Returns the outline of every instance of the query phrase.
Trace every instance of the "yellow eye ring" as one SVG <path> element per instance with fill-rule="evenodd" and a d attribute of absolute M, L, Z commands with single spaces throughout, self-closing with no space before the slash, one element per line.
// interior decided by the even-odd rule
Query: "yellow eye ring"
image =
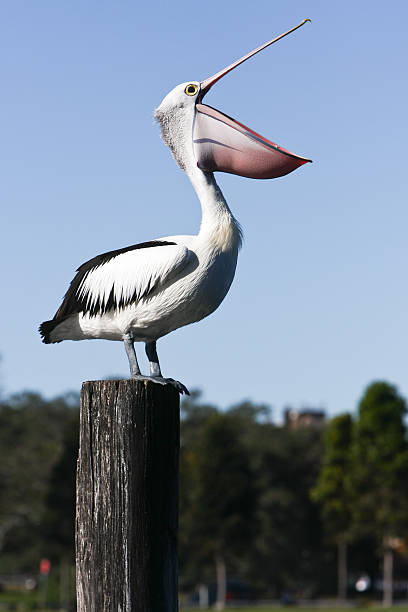
<path fill-rule="evenodd" d="M 188 85 L 187 85 L 184 91 L 187 95 L 192 96 L 196 95 L 196 94 L 198 91 L 198 87 L 196 84 L 192 83 Z"/>

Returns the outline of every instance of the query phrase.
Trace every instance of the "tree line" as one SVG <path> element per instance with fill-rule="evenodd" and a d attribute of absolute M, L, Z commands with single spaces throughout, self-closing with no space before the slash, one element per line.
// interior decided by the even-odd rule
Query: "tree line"
<path fill-rule="evenodd" d="M 220 606 L 227 597 L 245 593 L 248 598 L 308 598 L 338 594 L 343 597 L 357 593 L 355 585 L 363 575 L 383 583 L 386 602 L 392 598 L 392 569 L 400 579 L 408 575 L 408 565 L 405 559 L 405 541 L 408 525 L 408 447 L 405 421 L 406 403 L 395 387 L 385 382 L 375 382 L 365 390 L 355 414 L 345 413 L 330 420 L 325 427 L 288 427 L 274 423 L 268 406 L 244 402 L 225 410 L 203 402 L 198 392 L 182 401 L 180 469 L 180 584 L 182 592 L 191 593 L 208 584 L 218 596 Z M 41 557 L 50 559 L 53 567 L 74 563 L 75 473 L 78 446 L 78 397 L 74 394 L 51 400 L 27 392 L 0 400 L 0 574 L 15 572 L 37 574 Z"/>
<path fill-rule="evenodd" d="M 353 419 L 350 414 L 339 415 L 331 421 L 325 434 L 325 444 L 322 465 L 316 485 L 312 490 L 312 498 L 321 505 L 324 525 L 327 533 L 338 549 L 338 590 L 341 597 L 345 597 L 347 588 L 347 549 L 349 544 L 368 537 L 373 543 L 378 555 L 383 559 L 382 575 L 383 599 L 385 606 L 391 606 L 393 598 L 393 569 L 395 553 L 405 553 L 408 530 L 408 446 L 406 425 L 404 419 L 407 409 L 405 400 L 392 385 L 380 381 L 370 385 L 366 390 L 359 404 L 357 417 Z"/>

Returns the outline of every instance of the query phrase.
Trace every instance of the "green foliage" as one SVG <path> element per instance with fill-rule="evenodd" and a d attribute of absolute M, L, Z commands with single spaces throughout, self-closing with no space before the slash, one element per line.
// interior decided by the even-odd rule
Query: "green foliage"
<path fill-rule="evenodd" d="M 204 425 L 196 451 L 195 476 L 196 480 L 195 507 L 196 523 L 199 527 L 197 535 L 202 537 L 201 551 L 212 560 L 218 554 L 239 554 L 246 545 L 251 534 L 250 527 L 253 511 L 254 494 L 247 450 L 240 440 L 236 421 L 227 414 L 218 413 L 210 416 Z"/>
<path fill-rule="evenodd" d="M 321 444 L 321 432 L 313 428 L 294 431 L 273 425 L 270 421 L 270 412 L 267 407 L 244 402 L 223 413 L 208 405 L 200 404 L 198 395 L 183 403 L 181 466 L 180 553 L 182 586 L 191 587 L 202 581 L 214 582 L 214 557 L 219 554 L 225 558 L 229 577 L 236 577 L 258 588 L 259 592 L 279 597 L 284 589 L 303 589 L 314 573 L 316 589 L 318 581 L 317 576 L 327 576 L 330 571 L 322 550 L 321 528 L 317 508 L 310 498 L 309 491 L 314 484 L 320 464 Z"/>
<path fill-rule="evenodd" d="M 78 454 L 79 436 L 79 418 L 78 411 L 68 414 L 62 434 L 62 449 L 58 459 L 51 470 L 47 496 L 45 502 L 46 506 L 42 521 L 44 538 L 48 542 L 47 551 L 47 556 L 54 560 L 63 559 L 67 562 L 74 564 L 74 542 L 76 503 L 75 497 L 76 477 L 76 466 Z"/>
<path fill-rule="evenodd" d="M 380 382 L 369 386 L 360 402 L 358 415 L 354 420 L 347 414 L 333 418 L 325 432 L 313 427 L 293 429 L 273 425 L 268 407 L 245 401 L 224 412 L 212 405 L 201 402 L 197 392 L 182 402 L 180 474 L 180 580 L 182 588 L 189 589 L 201 582 L 213 583 L 215 576 L 215 556 L 220 555 L 226 560 L 228 576 L 250 584 L 263 596 L 280 597 L 284 589 L 306 597 L 331 593 L 335 590 L 336 567 L 334 550 L 328 546 L 323 535 L 323 526 L 332 539 L 354 535 L 352 558 L 356 560 L 356 569 L 377 567 L 371 545 L 372 537 L 380 543 L 385 536 L 406 537 L 408 516 L 408 452 L 404 419 L 406 403 L 392 385 Z M 73 562 L 75 468 L 78 439 L 78 398 L 69 396 L 48 401 L 37 394 L 25 393 L 1 401 L 0 410 L 0 571 L 37 571 L 39 559 L 44 556 L 51 558 L 54 566 Z M 356 542 L 356 535 L 367 538 Z"/>
<path fill-rule="evenodd" d="M 254 495 L 248 450 L 241 441 L 237 419 L 228 414 L 221 413 L 212 407 L 195 405 L 191 399 L 183 409 L 181 463 L 181 557 L 185 556 L 188 560 L 183 577 L 184 581 L 195 583 L 204 572 L 209 578 L 213 575 L 215 557 L 221 553 L 233 565 L 238 563 L 252 535 Z M 191 443 L 186 445 L 186 438 Z"/>
<path fill-rule="evenodd" d="M 48 555 L 49 545 L 43 540 L 44 518 L 49 493 L 52 471 L 63 451 L 64 441 L 64 428 L 75 412 L 72 396 L 57 399 L 49 401 L 34 393 L 21 393 L 0 404 L 0 571 L 32 571 L 37 569 L 40 557 Z"/>
<path fill-rule="evenodd" d="M 331 420 L 324 434 L 324 445 L 322 465 L 316 485 L 311 492 L 312 498 L 321 505 L 326 531 L 335 542 L 347 538 L 350 530 L 352 504 L 350 490 L 350 482 L 352 430 L 353 425 L 351 415 L 347 414 L 342 414 Z"/>
<path fill-rule="evenodd" d="M 355 424 L 352 449 L 353 468 L 351 474 L 351 480 L 353 491 L 353 523 L 355 533 L 373 535 L 380 544 L 387 537 L 400 537 L 407 534 L 408 524 L 408 494 L 406 486 L 408 478 L 408 446 L 404 421 L 406 410 L 406 403 L 395 387 L 385 382 L 375 382 L 367 388 L 359 404 L 359 417 Z"/>
<path fill-rule="evenodd" d="M 320 466 L 321 444 L 321 434 L 318 429 L 312 428 L 293 430 L 277 427 L 270 424 L 260 427 L 254 440 L 254 457 L 258 491 L 256 520 L 257 526 L 251 577 L 252 582 L 269 585 L 269 596 L 279 597 L 283 591 L 303 592 L 307 585 L 310 594 L 315 594 L 319 580 L 325 576 L 324 580 L 328 586 L 330 582 L 323 560 L 325 555 L 322 546 L 322 531 L 317 508 L 311 501 L 309 491 L 314 484 Z"/>

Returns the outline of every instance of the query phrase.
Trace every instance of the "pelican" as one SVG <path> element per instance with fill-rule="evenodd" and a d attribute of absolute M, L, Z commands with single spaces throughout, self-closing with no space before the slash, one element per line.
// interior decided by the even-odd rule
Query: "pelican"
<path fill-rule="evenodd" d="M 170 149 L 176 162 L 189 178 L 201 204 L 202 220 L 198 235 L 169 236 L 130 246 L 98 255 L 80 266 L 54 318 L 41 324 L 39 330 L 44 343 L 57 343 L 65 340 L 102 339 L 123 341 L 129 362 L 131 379 L 149 379 L 161 384 L 172 384 L 181 394 L 189 391 L 177 380 L 163 377 L 156 349 L 156 341 L 176 329 L 198 321 L 211 314 L 223 301 L 233 281 L 242 237 L 240 225 L 232 214 L 214 177 L 215 170 L 247 177 L 263 179 L 283 176 L 311 160 L 291 153 L 230 117 L 203 103 L 203 98 L 217 81 L 254 55 L 310 21 L 306 19 L 295 27 L 267 42 L 203 81 L 188 81 L 177 86 L 165 97 L 154 113 L 160 125 L 164 142 Z M 134 347 L 134 342 L 143 342 L 150 365 L 150 376 L 143 376 L 140 371 Z"/>

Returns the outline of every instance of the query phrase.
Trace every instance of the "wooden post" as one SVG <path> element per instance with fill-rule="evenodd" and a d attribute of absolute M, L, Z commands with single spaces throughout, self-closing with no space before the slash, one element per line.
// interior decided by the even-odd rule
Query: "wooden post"
<path fill-rule="evenodd" d="M 169 385 L 164 386 L 148 381 L 120 380 L 84 382 L 81 393 L 80 442 L 77 476 L 76 553 L 77 573 L 77 612 L 174 612 L 178 611 L 177 558 L 178 503 L 179 414 L 179 393 Z"/>

